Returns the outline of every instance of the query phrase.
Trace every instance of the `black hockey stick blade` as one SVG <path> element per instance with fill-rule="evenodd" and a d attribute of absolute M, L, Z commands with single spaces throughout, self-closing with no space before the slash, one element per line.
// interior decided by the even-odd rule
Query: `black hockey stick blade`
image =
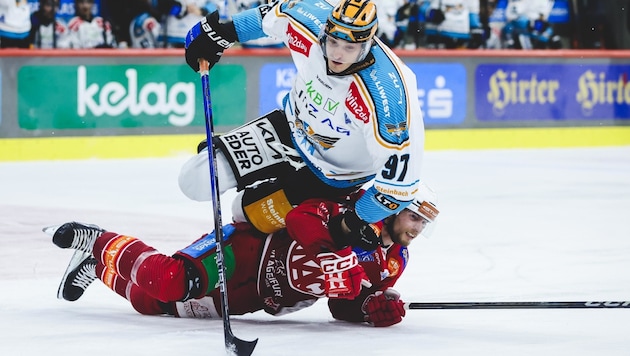
<path fill-rule="evenodd" d="M 429 302 L 417 302 L 405 303 L 405 309 L 495 309 L 536 309 L 559 308 L 578 308 L 582 309 L 587 308 L 630 308 L 630 301 L 576 301 L 572 302 L 562 301 L 555 302 L 547 301 L 538 301 L 534 302 L 437 302 L 433 303 Z"/>
<path fill-rule="evenodd" d="M 236 337 L 230 332 L 228 336 L 227 334 L 226 337 L 225 344 L 228 355 L 241 356 L 248 356 L 252 354 L 255 347 L 258 341 L 258 338 L 252 341 L 248 341 L 240 339 Z"/>

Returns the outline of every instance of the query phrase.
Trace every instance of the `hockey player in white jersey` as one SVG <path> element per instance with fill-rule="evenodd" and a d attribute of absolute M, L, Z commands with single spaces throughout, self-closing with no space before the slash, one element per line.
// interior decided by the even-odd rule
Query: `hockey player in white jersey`
<path fill-rule="evenodd" d="M 334 198 L 356 190 L 366 183 L 367 192 L 356 202 L 355 207 L 328 224 L 331 229 L 341 229 L 352 243 L 368 249 L 376 246 L 379 240 L 368 225 L 400 211 L 410 203 L 419 186 L 424 142 L 424 126 L 418 98 L 416 76 L 390 49 L 374 36 L 377 29 L 376 7 L 370 0 L 343 0 L 336 5 L 323 0 L 291 1 L 287 0 L 235 14 L 231 22 L 220 23 L 216 12 L 208 15 L 188 32 L 186 47 L 186 61 L 195 71 L 199 70 L 198 58 L 205 58 L 213 65 L 218 62 L 223 51 L 237 41 L 242 42 L 268 35 L 281 39 L 289 49 L 297 71 L 293 87 L 283 100 L 283 110 L 274 111 L 243 126 L 213 139 L 217 151 L 219 186 L 222 192 L 234 187 L 241 192 L 233 209 L 234 218 L 247 220 L 262 232 L 273 232 L 283 227 L 286 213 L 305 199 L 316 197 Z M 190 199 L 202 201 L 211 199 L 207 151 L 202 151 L 184 165 L 180 174 L 180 188 Z"/>

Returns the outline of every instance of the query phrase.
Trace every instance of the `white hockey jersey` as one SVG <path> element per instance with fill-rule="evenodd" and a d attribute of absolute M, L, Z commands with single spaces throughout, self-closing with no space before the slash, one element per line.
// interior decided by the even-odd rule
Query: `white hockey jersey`
<path fill-rule="evenodd" d="M 439 9 L 443 11 L 445 19 L 441 24 L 437 25 L 429 23 L 426 24 L 427 34 L 432 34 L 439 33 L 445 36 L 456 38 L 468 39 L 471 29 L 480 27 L 479 14 L 479 0 L 432 0 L 430 6 L 433 9 Z"/>
<path fill-rule="evenodd" d="M 512 21 L 521 18 L 525 18 L 533 21 L 540 18 L 542 15 L 542 19 L 547 20 L 548 17 L 554 4 L 554 0 L 509 0 L 505 11 L 506 21 Z"/>
<path fill-rule="evenodd" d="M 333 7 L 332 3 L 322 0 L 282 1 L 271 8 L 265 6 L 234 15 L 233 20 L 240 42 L 268 35 L 281 39 L 290 50 L 297 72 L 293 88 L 284 100 L 284 108 L 292 133 L 294 144 L 306 163 L 317 176 L 331 186 L 346 187 L 373 180 L 373 184 L 356 204 L 357 213 L 364 221 L 375 222 L 401 210 L 410 203 L 418 189 L 424 142 L 424 126 L 418 98 L 416 76 L 385 44 L 377 40 L 371 51 L 376 63 L 353 74 L 344 76 L 328 75 L 326 61 L 318 40 L 318 35 Z"/>
<path fill-rule="evenodd" d="M 30 14 L 30 8 L 26 0 L 0 0 L 0 36 L 17 39 L 22 39 L 28 37 L 31 27 Z"/>
<path fill-rule="evenodd" d="M 60 19 L 56 19 L 47 24 L 38 24 L 32 28 L 32 44 L 34 48 L 45 49 L 50 49 L 55 48 L 62 49 L 69 48 L 69 32 L 67 27 Z"/>
<path fill-rule="evenodd" d="M 111 47 L 116 47 L 116 45 L 109 22 L 105 21 L 102 17 L 98 16 L 93 17 L 91 21 L 87 21 L 77 16 L 69 19 L 68 26 L 69 33 L 68 38 L 71 48 L 80 49 L 88 49 L 106 46 Z"/>

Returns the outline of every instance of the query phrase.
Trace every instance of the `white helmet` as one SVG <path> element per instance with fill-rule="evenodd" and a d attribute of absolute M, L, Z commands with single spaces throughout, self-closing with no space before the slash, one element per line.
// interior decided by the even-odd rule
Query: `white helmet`
<path fill-rule="evenodd" d="M 420 183 L 415 199 L 406 208 L 418 214 L 426 220 L 427 224 L 420 235 L 428 237 L 432 234 L 439 211 L 437 207 L 437 194 L 429 187 L 425 183 Z"/>

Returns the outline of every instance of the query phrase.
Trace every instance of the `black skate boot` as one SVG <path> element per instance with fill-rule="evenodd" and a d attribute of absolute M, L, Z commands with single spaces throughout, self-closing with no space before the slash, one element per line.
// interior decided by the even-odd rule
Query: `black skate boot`
<path fill-rule="evenodd" d="M 97 278 L 96 271 L 97 260 L 89 253 L 78 250 L 76 250 L 64 274 L 58 289 L 57 298 L 71 301 L 75 301 L 80 298 L 91 283 Z"/>
<path fill-rule="evenodd" d="M 69 222 L 62 225 L 43 228 L 43 232 L 51 236 L 54 244 L 61 248 L 65 249 L 70 248 L 82 251 L 91 254 L 95 241 L 105 230 L 95 225 L 79 223 L 80 222 Z"/>

